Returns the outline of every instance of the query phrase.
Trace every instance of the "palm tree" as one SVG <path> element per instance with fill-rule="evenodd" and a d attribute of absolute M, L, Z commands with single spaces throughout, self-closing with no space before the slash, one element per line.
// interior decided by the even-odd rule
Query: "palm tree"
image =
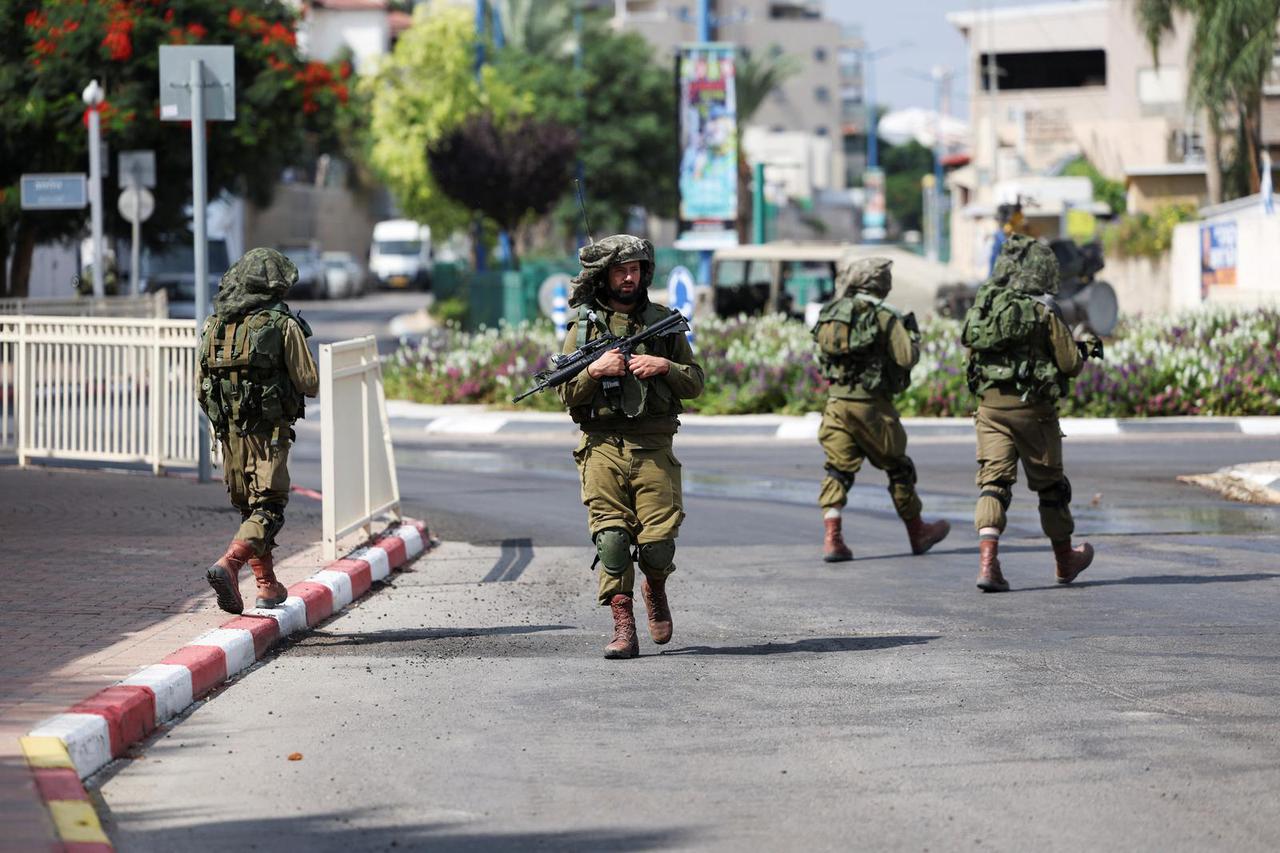
<path fill-rule="evenodd" d="M 740 242 L 749 242 L 752 215 L 751 170 L 742 147 L 741 133 L 743 126 L 751 120 L 767 98 L 789 79 L 799 73 L 802 67 L 801 63 L 794 55 L 778 52 L 771 52 L 761 59 L 743 52 L 739 54 L 735 71 L 736 108 L 738 125 L 738 200 L 737 229 Z"/>
<path fill-rule="evenodd" d="M 1277 43 L 1277 24 L 1280 20 L 1280 0 L 1134 0 L 1135 18 L 1147 39 L 1154 61 L 1158 64 L 1160 38 L 1174 31 L 1175 18 L 1182 13 L 1191 17 L 1193 31 L 1187 59 L 1188 79 L 1187 105 L 1192 109 L 1204 109 L 1208 118 L 1208 186 L 1210 202 L 1222 201 L 1224 172 L 1222 159 L 1223 139 L 1230 128 L 1236 130 L 1233 173 L 1244 172 L 1243 186 L 1233 187 L 1233 195 L 1258 192 L 1261 183 L 1258 167 L 1261 144 L 1261 111 L 1264 82 L 1271 70 Z"/>
<path fill-rule="evenodd" d="M 560 59 L 572 55 L 578 45 L 574 25 L 575 3 L 566 0 L 490 0 L 490 6 L 499 19 L 506 46 L 529 55 Z"/>

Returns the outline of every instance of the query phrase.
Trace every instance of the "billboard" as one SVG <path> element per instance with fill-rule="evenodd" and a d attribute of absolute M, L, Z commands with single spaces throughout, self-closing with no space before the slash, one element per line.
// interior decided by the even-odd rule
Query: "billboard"
<path fill-rule="evenodd" d="M 726 44 L 707 43 L 681 47 L 677 56 L 677 77 L 679 89 L 679 128 L 680 160 L 678 182 L 680 197 L 677 248 L 706 250 L 737 244 L 738 160 L 734 46 Z"/>
<path fill-rule="evenodd" d="M 1201 244 L 1201 299 L 1207 298 L 1211 286 L 1231 286 L 1236 284 L 1237 250 L 1238 234 L 1236 221 L 1227 221 L 1202 224 L 1200 228 Z"/>
<path fill-rule="evenodd" d="M 880 168 L 868 167 L 863 173 L 864 203 L 862 217 L 862 240 L 868 242 L 877 242 L 883 240 L 886 234 L 885 174 Z"/>

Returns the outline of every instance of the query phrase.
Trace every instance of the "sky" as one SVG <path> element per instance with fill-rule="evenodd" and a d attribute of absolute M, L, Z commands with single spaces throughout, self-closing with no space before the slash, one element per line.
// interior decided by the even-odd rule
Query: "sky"
<path fill-rule="evenodd" d="M 876 101 L 893 109 L 913 107 L 934 109 L 934 85 L 927 77 L 936 64 L 955 72 L 952 90 L 952 113 L 967 120 L 969 110 L 965 39 L 944 19 L 948 12 L 1000 7 L 1041 5 L 1050 0 L 860 0 L 825 0 L 826 15 L 844 23 L 859 25 L 869 49 L 895 48 L 876 61 Z"/>

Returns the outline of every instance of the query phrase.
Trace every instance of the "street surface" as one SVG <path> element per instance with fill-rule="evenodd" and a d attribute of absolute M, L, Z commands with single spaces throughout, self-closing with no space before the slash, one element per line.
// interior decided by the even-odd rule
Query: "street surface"
<path fill-rule="evenodd" d="M 815 443 L 678 440 L 688 513 L 671 582 L 676 637 L 656 648 L 641 627 L 641 659 L 605 661 L 610 616 L 594 603 L 595 579 L 568 441 L 439 439 L 406 432 L 395 437 L 405 511 L 428 519 L 445 544 L 359 604 L 265 662 L 90 781 L 108 832 L 121 850 L 772 850 L 1275 850 L 1280 840 L 1279 701 L 1280 511 L 1228 502 L 1173 477 L 1276 456 L 1275 438 L 1166 436 L 1066 443 L 1080 532 L 1098 547 L 1096 564 L 1071 588 L 1053 584 L 1051 551 L 1038 533 L 1035 495 L 1019 484 L 1001 554 L 1013 594 L 977 593 L 972 440 L 913 441 L 926 513 L 951 519 L 953 535 L 928 556 L 911 557 L 879 471 L 863 471 L 845 527 L 858 561 L 832 566 L 819 561 L 822 525 L 814 502 L 823 459 Z M 293 481 L 318 488 L 318 435 L 310 422 L 301 429 Z"/>

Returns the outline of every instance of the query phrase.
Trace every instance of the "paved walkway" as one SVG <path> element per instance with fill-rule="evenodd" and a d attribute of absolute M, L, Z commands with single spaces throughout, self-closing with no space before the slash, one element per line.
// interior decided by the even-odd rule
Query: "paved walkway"
<path fill-rule="evenodd" d="M 164 656 L 226 620 L 203 576 L 203 569 L 220 555 L 240 522 L 220 483 L 199 484 L 189 477 L 95 471 L 0 468 L 0 689 L 0 851 L 46 848 L 53 837 L 43 805 L 37 800 L 16 740 L 39 722 Z M 277 572 L 286 585 L 310 575 L 322 561 L 316 540 L 321 524 L 319 502 L 295 493 L 279 541 Z M 242 572 L 242 594 L 252 600 L 252 574 Z"/>

